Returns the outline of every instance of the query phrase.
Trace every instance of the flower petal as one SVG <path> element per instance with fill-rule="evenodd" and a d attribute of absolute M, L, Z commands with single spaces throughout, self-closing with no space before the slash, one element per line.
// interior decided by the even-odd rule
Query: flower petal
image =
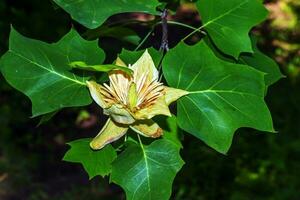
<path fill-rule="evenodd" d="M 187 95 L 190 93 L 187 91 L 175 88 L 167 87 L 165 87 L 165 100 L 167 105 L 170 105 L 171 103 L 176 101 L 183 96 Z"/>
<path fill-rule="evenodd" d="M 154 120 L 148 119 L 150 120 L 143 120 L 139 121 L 134 124 L 130 126 L 131 129 L 140 134 L 146 137 L 158 138 L 159 137 L 163 134 L 163 130 L 160 128 L 158 124 L 153 121 Z"/>
<path fill-rule="evenodd" d="M 124 67 L 128 67 L 127 66 L 118 56 L 115 62 L 116 65 Z"/>
<path fill-rule="evenodd" d="M 104 96 L 101 94 L 101 90 L 103 90 L 101 85 L 96 83 L 95 81 L 88 81 L 86 82 L 89 89 L 91 95 L 95 102 L 100 106 L 105 109 L 106 108 L 110 107 L 109 106 L 104 100 Z"/>
<path fill-rule="evenodd" d="M 126 109 L 121 107 L 120 105 L 116 104 L 115 104 L 110 107 L 111 108 L 105 109 L 104 110 L 104 114 L 106 114 L 110 116 L 115 122 L 122 124 L 131 124 L 135 122 L 136 121 L 132 115 Z"/>
<path fill-rule="evenodd" d="M 148 52 L 148 50 L 146 50 L 136 63 L 128 67 L 134 71 L 134 75 L 135 83 L 137 84 L 137 88 L 139 88 L 139 83 L 137 82 L 142 82 L 143 76 L 145 74 L 147 74 L 146 82 L 151 82 L 154 80 L 158 80 L 158 71 L 156 68 L 151 56 Z"/>
<path fill-rule="evenodd" d="M 171 118 L 171 114 L 168 106 L 165 100 L 165 96 L 161 96 L 156 100 L 154 104 L 141 109 L 134 113 L 134 116 L 137 120 L 150 119 L 155 116 L 158 115 L 163 115 L 170 116 Z"/>
<path fill-rule="evenodd" d="M 128 126 L 122 125 L 114 122 L 113 120 L 109 119 L 108 120 L 102 129 L 96 137 L 91 141 L 90 146 L 92 149 L 97 150 L 101 149 L 102 148 L 106 145 L 117 140 L 123 136 L 124 135 L 125 135 L 128 129 Z"/>

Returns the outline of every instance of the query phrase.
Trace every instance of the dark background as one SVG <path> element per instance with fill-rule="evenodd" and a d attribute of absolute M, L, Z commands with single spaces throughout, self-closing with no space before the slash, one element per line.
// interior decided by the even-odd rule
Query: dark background
<path fill-rule="evenodd" d="M 172 199 L 185 200 L 253 200 L 296 200 L 300 199 L 300 60 L 300 4 L 299 0 L 268 1 L 266 5 L 270 11 L 270 17 L 266 22 L 254 30 L 260 39 L 260 49 L 279 63 L 281 70 L 287 77 L 270 87 L 266 100 L 272 113 L 277 134 L 264 133 L 248 129 L 240 129 L 235 136 L 232 147 L 227 156 L 222 155 L 209 148 L 200 141 L 189 135 L 185 135 L 184 148 L 182 155 L 186 163 L 174 182 Z M 31 119 L 31 105 L 28 98 L 10 87 L 0 74 L 0 200 L 62 200 L 125 199 L 124 195 L 121 189 L 116 185 L 108 184 L 108 180 L 97 177 L 90 181 L 80 165 L 67 163 L 60 161 L 67 149 L 66 142 L 79 138 L 93 136 L 101 126 L 100 111 L 94 104 L 87 108 L 65 109 L 57 114 L 54 118 L 44 125 L 38 126 L 39 119 Z M 49 0 L 0 0 L 0 56 L 7 50 L 10 25 L 14 26 L 19 32 L 28 37 L 50 42 L 58 41 L 73 25 L 79 32 L 84 33 L 85 29 L 70 19 L 69 15 L 55 5 Z M 200 20 L 192 6 L 184 5 L 173 19 L 193 25 L 198 25 Z M 100 40 L 103 47 L 112 55 L 119 51 L 121 46 L 134 47 L 130 43 L 102 36 Z M 170 26 L 171 31 L 169 36 L 171 44 L 175 44 L 188 30 L 178 27 Z M 147 33 L 149 28 L 145 23 L 141 25 L 127 26 L 135 31 L 142 37 Z M 157 27 L 155 31 L 156 35 L 150 37 L 146 44 L 160 44 L 160 36 L 161 28 Z M 146 17 L 136 15 L 137 19 Z M 115 21 L 117 17 L 109 21 Z"/>

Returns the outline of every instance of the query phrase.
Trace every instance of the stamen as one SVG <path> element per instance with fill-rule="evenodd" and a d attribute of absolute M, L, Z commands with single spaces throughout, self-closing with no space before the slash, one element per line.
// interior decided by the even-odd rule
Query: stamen
<path fill-rule="evenodd" d="M 137 90 L 139 94 L 141 91 L 141 90 L 145 84 L 145 82 L 147 78 L 148 73 L 144 73 L 139 82 L 135 84 L 137 84 Z"/>
<path fill-rule="evenodd" d="M 118 98 L 118 97 L 113 89 L 105 83 L 104 84 L 105 87 L 111 95 L 116 99 Z"/>
<path fill-rule="evenodd" d="M 153 80 L 151 83 L 150 81 L 150 83 L 146 85 L 147 84 L 143 85 L 143 87 L 141 89 L 140 93 L 139 91 L 140 102 L 142 98 L 146 95 L 147 91 L 152 89 L 154 82 Z"/>
<path fill-rule="evenodd" d="M 138 103 L 141 104 L 146 101 L 154 95 L 152 94 L 158 93 L 162 93 L 162 92 L 164 89 L 163 84 L 156 81 L 153 81 L 148 88 L 145 88 L 147 89 L 140 94 L 142 95 L 140 95 Z"/>
<path fill-rule="evenodd" d="M 132 110 L 138 110 L 144 107 L 153 105 L 157 99 L 163 95 L 163 89 L 164 91 L 163 83 L 161 83 L 155 78 L 152 80 L 146 80 L 149 76 L 149 71 L 145 72 L 138 77 L 138 71 L 134 71 L 133 77 L 121 72 L 115 71 L 109 75 L 110 85 L 104 83 L 102 88 L 101 93 L 104 97 L 104 100 L 109 103 L 119 103 L 124 105 L 122 106 L 128 106 L 128 94 L 130 89 L 130 85 L 134 83 L 136 84 L 137 100 L 136 106 Z"/>
<path fill-rule="evenodd" d="M 115 81 L 115 76 L 112 76 L 111 79 L 110 84 L 111 82 L 110 87 L 111 88 L 115 91 L 116 96 L 120 99 L 121 99 L 119 94 L 120 94 L 119 90 L 117 86 L 117 83 Z"/>
<path fill-rule="evenodd" d="M 159 92 L 151 93 L 151 95 L 147 96 L 147 98 L 143 101 L 145 102 L 150 101 L 156 99 L 161 96 L 162 96 L 162 94 L 159 90 Z"/>

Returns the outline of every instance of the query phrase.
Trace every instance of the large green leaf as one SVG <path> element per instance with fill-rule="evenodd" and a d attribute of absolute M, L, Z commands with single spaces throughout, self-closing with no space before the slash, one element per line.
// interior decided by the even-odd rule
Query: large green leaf
<path fill-rule="evenodd" d="M 177 112 L 178 123 L 181 128 L 201 139 L 210 146 L 220 152 L 226 153 L 231 145 L 234 132 L 240 127 L 250 127 L 265 131 L 269 131 L 273 132 L 272 120 L 268 109 L 264 101 L 264 93 L 265 89 L 264 78 L 264 74 L 250 67 L 242 65 L 227 62 L 216 57 L 208 46 L 203 41 L 191 47 L 181 43 L 166 55 L 163 65 L 163 70 L 166 79 L 170 86 L 190 91 L 189 95 L 182 98 L 178 101 L 178 114 Z"/>
<path fill-rule="evenodd" d="M 159 4 L 157 0 L 54 0 L 57 4 L 65 10 L 71 15 L 73 19 L 77 21 L 83 25 L 91 29 L 97 28 L 99 26 L 110 16 L 118 13 L 133 12 L 143 12 L 151 14 L 156 14 L 156 7 Z"/>
<path fill-rule="evenodd" d="M 200 0 L 197 2 L 197 6 L 200 12 L 201 18 L 203 22 L 203 26 L 207 31 L 212 39 L 219 49 L 225 53 L 237 58 L 241 52 L 252 52 L 251 43 L 250 39 L 248 34 L 251 28 L 259 23 L 265 19 L 267 15 L 267 12 L 263 5 L 260 1 L 256 0 Z"/>
<path fill-rule="evenodd" d="M 109 175 L 111 171 L 112 165 L 111 165 L 113 161 L 117 156 L 117 155 L 114 149 L 111 145 L 108 145 L 104 148 L 98 151 L 94 151 L 90 148 L 89 143 L 90 143 L 92 139 L 90 138 L 84 138 L 86 139 L 81 139 L 68 143 L 71 147 L 66 153 L 63 159 L 65 161 L 76 163 L 81 163 L 88 174 L 90 179 L 98 175 L 103 176 Z"/>
<path fill-rule="evenodd" d="M 164 139 L 154 140 L 149 146 L 139 145 L 135 143 L 130 144 L 128 148 L 114 161 L 111 176 L 111 180 L 125 189 L 127 200 L 169 200 L 171 193 L 172 183 L 176 174 L 181 168 L 184 163 L 180 157 L 178 147 L 169 141 Z"/>
<path fill-rule="evenodd" d="M 279 67 L 275 61 L 262 53 L 257 47 L 256 42 L 257 44 L 257 40 L 253 35 L 251 38 L 254 52 L 253 54 L 242 54 L 240 57 L 238 61 L 239 63 L 248 65 L 253 67 L 261 71 L 266 73 L 265 80 L 266 85 L 269 86 L 276 82 L 280 79 L 284 77 L 283 76 L 280 71 Z"/>
<path fill-rule="evenodd" d="M 79 106 L 87 105 L 92 102 L 88 91 L 85 84 L 88 77 L 76 75 L 70 72 L 71 69 L 69 63 L 79 60 L 93 64 L 98 64 L 103 62 L 105 56 L 103 51 L 98 48 L 97 41 L 86 41 L 79 36 L 79 34 L 72 30 L 58 42 L 53 44 L 49 44 L 39 41 L 27 38 L 21 35 L 12 28 L 9 41 L 9 51 L 1 58 L 0 63 L 1 71 L 6 79 L 13 87 L 27 95 L 32 100 L 32 112 L 34 116 L 52 112 L 64 107 Z"/>

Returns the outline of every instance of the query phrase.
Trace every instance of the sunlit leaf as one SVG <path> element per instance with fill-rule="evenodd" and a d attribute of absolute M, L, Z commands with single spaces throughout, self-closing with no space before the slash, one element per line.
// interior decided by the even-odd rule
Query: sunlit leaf
<path fill-rule="evenodd" d="M 252 52 L 251 42 L 248 34 L 251 28 L 261 22 L 265 19 L 267 15 L 267 11 L 264 7 L 262 3 L 257 0 L 228 0 L 224 1 L 220 0 L 200 0 L 196 3 L 199 10 L 203 24 L 204 29 L 208 32 L 210 36 L 218 48 L 223 51 L 223 53 L 230 55 L 237 58 L 241 52 Z"/>
<path fill-rule="evenodd" d="M 68 64 L 74 61 L 81 60 L 93 64 L 102 63 L 105 56 L 103 51 L 98 48 L 97 41 L 86 41 L 79 36 L 79 34 L 72 30 L 57 43 L 50 44 L 27 38 L 21 35 L 16 30 L 12 29 L 9 42 L 9 51 L 1 58 L 0 63 L 1 71 L 6 80 L 15 88 L 27 95 L 32 100 L 32 112 L 34 116 L 52 112 L 64 107 L 81 106 L 87 105 L 91 103 L 91 99 L 85 83 L 88 78 L 84 74 L 77 75 L 70 72 L 71 68 Z"/>
<path fill-rule="evenodd" d="M 226 153 L 231 145 L 234 132 L 241 127 L 249 127 L 264 131 L 268 131 L 273 132 L 272 120 L 268 109 L 264 101 L 265 86 L 264 81 L 264 74 L 250 67 L 223 61 L 216 57 L 208 46 L 203 41 L 191 47 L 184 44 L 180 44 L 166 55 L 163 65 L 164 75 L 170 86 L 190 91 L 189 95 L 181 98 L 178 102 L 178 114 L 177 112 L 178 123 L 181 128 L 199 138 L 213 148 L 222 153 Z"/>

